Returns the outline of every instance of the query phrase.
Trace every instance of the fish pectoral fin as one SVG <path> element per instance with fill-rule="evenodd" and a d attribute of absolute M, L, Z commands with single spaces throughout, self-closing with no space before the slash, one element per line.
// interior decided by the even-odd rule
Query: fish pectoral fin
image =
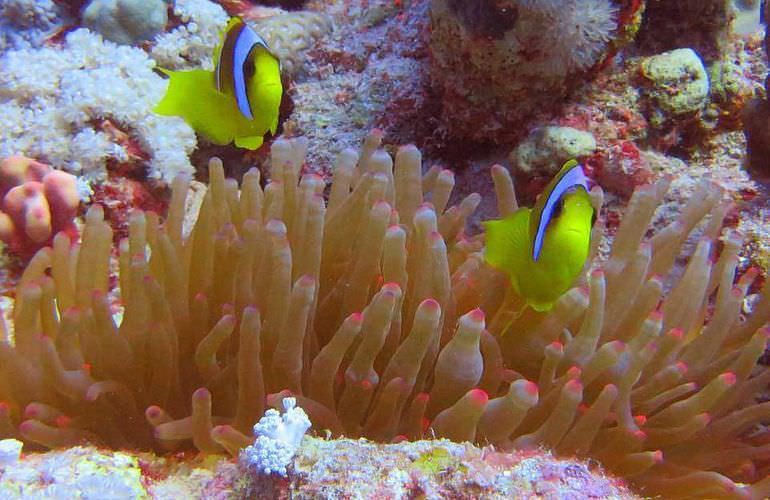
<path fill-rule="evenodd" d="M 554 302 L 536 302 L 528 301 L 528 306 L 532 308 L 535 311 L 539 313 L 548 312 L 553 308 Z"/>
<path fill-rule="evenodd" d="M 154 111 L 159 114 L 174 116 L 180 116 L 189 105 L 197 101 L 201 92 L 205 90 L 206 87 L 211 85 L 211 73 L 203 70 L 179 71 L 173 71 L 161 68 L 157 68 L 163 73 L 169 76 L 168 86 L 165 94 L 161 100 L 155 107 Z"/>
<path fill-rule="evenodd" d="M 255 135 L 257 136 L 236 137 L 234 141 L 236 146 L 242 148 L 252 150 L 256 150 L 262 145 L 264 140 L 263 136 Z"/>
<path fill-rule="evenodd" d="M 515 279 L 519 271 L 526 263 L 529 257 L 528 253 L 530 247 L 528 225 L 530 213 L 529 209 L 523 207 L 504 219 L 483 222 L 486 230 L 486 250 L 485 259 L 488 264 L 509 274 Z"/>

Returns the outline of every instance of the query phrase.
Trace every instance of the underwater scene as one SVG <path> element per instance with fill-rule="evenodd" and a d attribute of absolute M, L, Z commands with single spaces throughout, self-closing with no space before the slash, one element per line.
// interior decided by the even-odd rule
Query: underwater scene
<path fill-rule="evenodd" d="M 633 499 L 770 499 L 770 106 L 768 68 L 770 2 L 750 0 L 0 0 L 0 499 Z"/>

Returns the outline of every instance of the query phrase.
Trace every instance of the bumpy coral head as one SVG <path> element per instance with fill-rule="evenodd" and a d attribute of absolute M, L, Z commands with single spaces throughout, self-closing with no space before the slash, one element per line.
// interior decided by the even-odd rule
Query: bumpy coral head
<path fill-rule="evenodd" d="M 51 243 L 53 235 L 61 231 L 67 231 L 72 237 L 77 235 L 74 220 L 80 201 L 75 177 L 62 171 L 53 170 L 49 165 L 21 156 L 14 156 L 0 161 L 0 239 L 7 244 L 12 252 L 27 258 L 31 257 L 37 250 Z"/>
<path fill-rule="evenodd" d="M 522 121 L 550 106 L 557 106 L 569 90 L 613 49 L 612 42 L 618 32 L 619 17 L 617 4 L 611 0 L 555 0 L 481 1 L 431 0 L 431 83 L 441 102 L 444 125 L 451 136 L 479 141 L 500 141 L 500 137 L 519 129 Z"/>

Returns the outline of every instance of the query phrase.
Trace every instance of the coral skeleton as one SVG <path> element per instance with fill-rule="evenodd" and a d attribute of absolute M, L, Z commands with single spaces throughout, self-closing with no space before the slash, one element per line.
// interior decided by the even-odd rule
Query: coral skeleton
<path fill-rule="evenodd" d="M 283 476 L 287 476 L 287 468 L 300 444 L 305 433 L 311 426 L 310 421 L 302 408 L 296 407 L 296 398 L 288 397 L 283 400 L 284 413 L 282 415 L 275 409 L 268 409 L 258 423 L 254 425 L 254 433 L 256 440 L 254 444 L 243 449 L 240 454 L 240 463 L 246 468 L 258 473 L 269 474 L 275 473 Z"/>
<path fill-rule="evenodd" d="M 120 242 L 117 280 L 121 314 L 115 314 L 109 270 L 113 234 L 99 206 L 89 208 L 79 246 L 62 233 L 33 257 L 19 282 L 12 327 L 0 341 L 0 429 L 31 444 L 52 448 L 88 441 L 120 448 L 134 446 L 172 450 L 191 445 L 203 452 L 236 454 L 253 443 L 249 432 L 267 407 L 278 408 L 290 396 L 306 411 L 315 433 L 388 441 L 436 436 L 494 444 L 502 450 L 547 447 L 559 456 L 586 457 L 630 481 L 647 495 L 712 497 L 729 495 L 759 498 L 769 495 L 768 433 L 755 427 L 765 419 L 770 403 L 754 400 L 757 389 L 767 384 L 770 372 L 755 366 L 770 333 L 770 285 L 765 285 L 750 313 L 742 311 L 745 296 L 759 276 L 755 268 L 737 276 L 741 236 L 721 226 L 728 207 L 719 188 L 705 182 L 689 200 L 678 219 L 647 240 L 645 232 L 668 187 L 666 180 L 640 187 L 632 197 L 606 260 L 593 258 L 587 275 L 547 313 L 525 312 L 503 276 L 483 264 L 484 236 L 468 236 L 463 228 L 481 200 L 475 193 L 450 206 L 453 177 L 435 166 L 423 173 L 421 154 L 415 146 L 402 146 L 393 158 L 380 148 L 381 134 L 371 134 L 360 151 L 341 151 L 326 202 L 322 178 L 301 173 L 308 143 L 302 139 L 278 139 L 272 143 L 270 180 L 263 189 L 257 169 L 245 173 L 241 185 L 225 177 L 221 160 L 210 160 L 210 185 L 190 232 L 183 229 L 189 177 L 175 178 L 166 220 L 153 213 L 133 212 L 128 237 Z M 503 166 L 492 167 L 499 212 L 503 217 L 518 208 L 511 177 Z M 671 272 L 690 234 L 700 235 L 683 273 Z M 597 247 L 604 229 L 597 224 L 593 240 Z M 602 193 L 595 187 L 591 194 L 598 206 Z"/>

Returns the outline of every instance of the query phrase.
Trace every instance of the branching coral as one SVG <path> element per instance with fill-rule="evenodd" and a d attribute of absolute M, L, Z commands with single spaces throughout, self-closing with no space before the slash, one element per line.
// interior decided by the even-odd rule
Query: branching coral
<path fill-rule="evenodd" d="M 359 155 L 349 149 L 340 153 L 326 204 L 320 177 L 300 174 L 307 145 L 302 139 L 274 141 L 271 180 L 263 190 L 257 170 L 245 174 L 241 187 L 224 177 L 221 161 L 210 162 L 210 186 L 190 234 L 183 230 L 186 178 L 176 178 L 167 219 L 139 212 L 132 215 L 129 237 L 120 244 L 118 289 L 124 309 L 119 326 L 112 317 L 108 296 L 111 231 L 97 205 L 88 210 L 81 246 L 73 248 L 65 235 L 55 237 L 53 248 L 39 251 L 23 274 L 13 315 L 15 332 L 0 344 L 0 395 L 7 402 L 0 413 L 0 430 L 49 448 L 88 439 L 114 446 L 158 446 L 170 450 L 191 442 L 199 451 L 236 453 L 251 442 L 247 434 L 266 406 L 276 407 L 293 394 L 318 431 L 389 440 L 435 435 L 493 443 L 505 449 L 545 445 L 560 454 L 593 457 L 609 470 L 632 479 L 645 493 L 671 496 L 768 495 L 767 432 L 747 434 L 764 416 L 770 403 L 756 403 L 753 396 L 770 375 L 754 367 L 767 342 L 770 296 L 767 285 L 752 313 L 740 318 L 743 299 L 757 274 L 749 270 L 734 283 L 741 238 L 729 231 L 718 241 L 726 207 L 717 188 L 705 184 L 676 221 L 647 242 L 644 231 L 666 189 L 665 181 L 638 189 L 614 241 L 611 257 L 591 271 L 587 286 L 567 292 L 546 316 L 530 312 L 510 321 L 519 304 L 500 275 L 483 265 L 483 236 L 468 238 L 462 229 L 481 199 L 475 194 L 448 208 L 454 177 L 436 167 L 422 175 L 420 152 L 412 146 L 401 147 L 393 161 L 372 134 Z M 704 232 L 683 274 L 667 278 L 688 234 L 705 218 Z M 504 167 L 492 168 L 501 215 L 517 207 L 512 183 Z"/>

